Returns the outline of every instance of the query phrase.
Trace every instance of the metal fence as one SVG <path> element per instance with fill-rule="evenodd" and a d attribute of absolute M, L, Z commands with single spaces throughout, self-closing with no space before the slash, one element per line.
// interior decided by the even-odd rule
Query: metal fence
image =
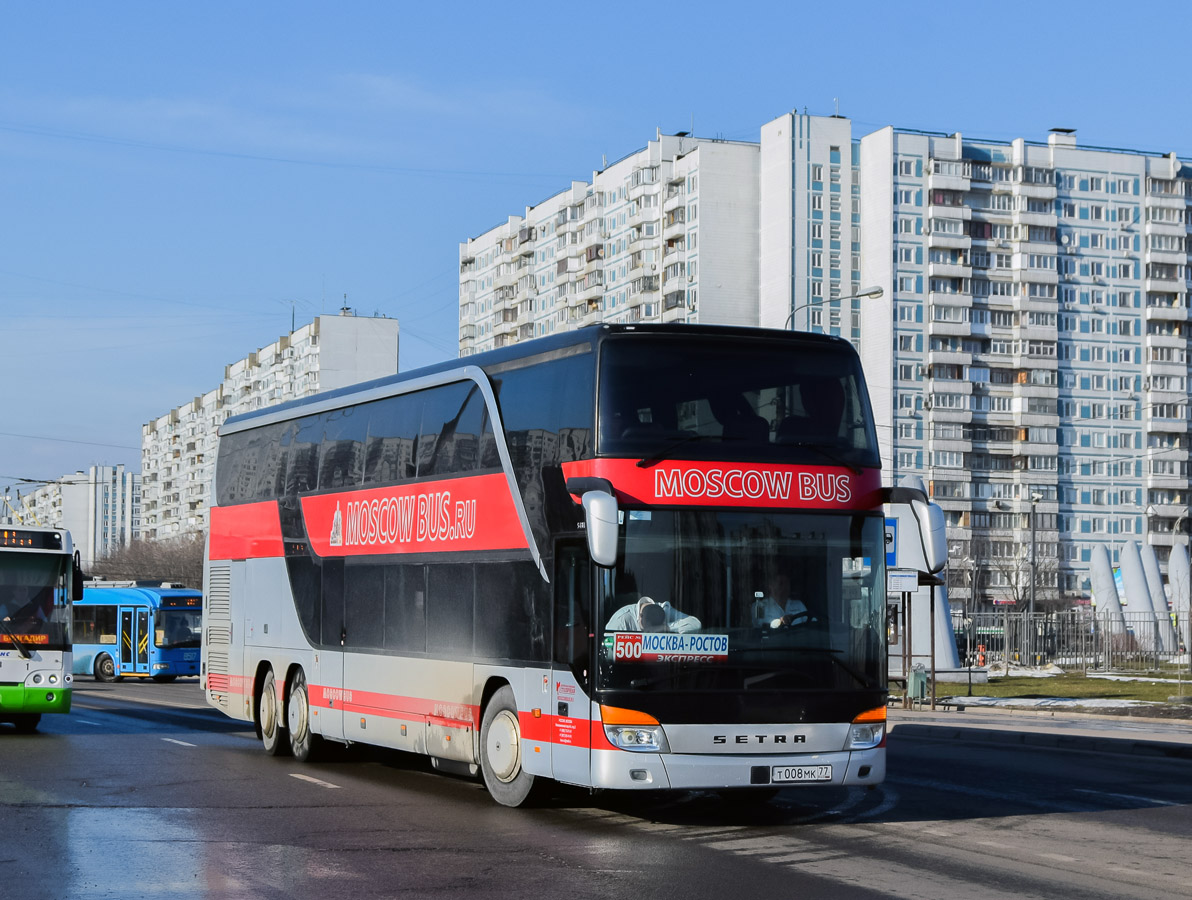
<path fill-rule="evenodd" d="M 966 615 L 953 611 L 952 622 L 962 666 L 987 666 L 995 664 L 1038 666 L 1053 664 L 1070 670 L 1158 672 L 1175 668 L 1189 669 L 1188 647 L 1192 645 L 1191 623 L 1173 615 L 1169 619 L 1149 613 L 1127 613 L 1119 618 L 1086 610 L 1071 610 L 1058 613 L 986 612 Z"/>

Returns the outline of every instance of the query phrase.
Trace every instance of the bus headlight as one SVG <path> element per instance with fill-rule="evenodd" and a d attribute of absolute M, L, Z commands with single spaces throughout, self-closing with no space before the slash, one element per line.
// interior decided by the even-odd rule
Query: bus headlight
<path fill-rule="evenodd" d="M 39 674 L 34 674 L 32 677 L 32 682 L 35 684 L 40 684 L 42 681 L 42 676 Z"/>
<path fill-rule="evenodd" d="M 845 750 L 863 750 L 876 748 L 885 745 L 886 707 L 879 707 L 862 713 L 852 720 Z"/>
<path fill-rule="evenodd" d="M 667 742 L 661 726 L 646 727 L 638 726 L 605 725 L 606 734 L 611 744 L 619 749 L 646 752 L 668 752 Z"/>
<path fill-rule="evenodd" d="M 58 683 L 58 676 L 55 674 L 51 674 L 48 678 L 49 684 L 53 685 Z"/>
<path fill-rule="evenodd" d="M 654 717 L 642 712 L 601 705 L 601 714 L 607 738 L 614 747 L 625 750 L 641 752 L 670 752 L 663 728 Z"/>

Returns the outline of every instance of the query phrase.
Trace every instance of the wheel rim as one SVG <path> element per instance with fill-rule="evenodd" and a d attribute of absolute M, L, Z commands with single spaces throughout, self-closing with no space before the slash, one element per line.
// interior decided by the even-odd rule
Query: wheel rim
<path fill-rule="evenodd" d="M 304 681 L 300 679 L 295 681 L 289 704 L 288 721 L 289 728 L 295 739 L 300 741 L 305 738 L 308 720 L 308 701 Z"/>
<path fill-rule="evenodd" d="M 508 710 L 501 710 L 494 718 L 489 727 L 486 742 L 486 758 L 495 777 L 502 783 L 510 783 L 520 772 L 520 732 L 516 716 Z"/>
<path fill-rule="evenodd" d="M 107 677 L 111 677 L 115 671 L 114 661 L 109 657 L 104 657 L 100 662 L 100 671 L 102 676 Z"/>
<path fill-rule="evenodd" d="M 276 698 L 275 681 L 271 675 L 263 686 L 260 704 L 260 716 L 262 733 L 267 737 L 271 738 L 275 732 L 277 723 L 276 708 Z"/>

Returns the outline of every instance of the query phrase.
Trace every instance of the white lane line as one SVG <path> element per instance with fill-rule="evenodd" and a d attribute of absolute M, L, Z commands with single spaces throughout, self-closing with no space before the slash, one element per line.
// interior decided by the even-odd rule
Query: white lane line
<path fill-rule="evenodd" d="M 1135 802 L 1143 802 L 1163 806 L 1170 806 L 1181 805 L 1175 802 L 1146 797 L 1116 793 L 1098 791 L 1087 789 L 1074 789 L 1075 792 L 1119 799 Z"/>
<path fill-rule="evenodd" d="M 306 775 L 297 773 L 290 773 L 291 777 L 330 789 L 339 789 L 340 786 Z"/>
<path fill-rule="evenodd" d="M 101 723 L 86 719 L 79 716 L 73 716 L 72 719 L 73 721 L 77 721 L 85 724 L 99 727 Z"/>
<path fill-rule="evenodd" d="M 1063 862 L 1077 862 L 1076 858 L 1060 854 L 1043 852 L 1037 854 L 1042 858 Z"/>
<path fill-rule="evenodd" d="M 198 745 L 179 740 L 167 738 L 162 738 L 163 741 L 186 747 L 195 747 Z"/>

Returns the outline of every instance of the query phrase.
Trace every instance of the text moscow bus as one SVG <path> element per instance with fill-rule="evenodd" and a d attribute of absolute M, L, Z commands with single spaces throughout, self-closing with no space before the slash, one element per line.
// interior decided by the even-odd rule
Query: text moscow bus
<path fill-rule="evenodd" d="M 25 526 L 0 528 L 0 721 L 11 722 L 21 731 L 35 731 L 43 713 L 69 713 L 71 706 L 71 603 L 83 582 L 73 551 L 70 534 L 64 530 Z"/>
<path fill-rule="evenodd" d="M 478 773 L 498 802 L 517 806 L 552 780 L 599 789 L 719 789 L 763 796 L 786 785 L 873 785 L 884 778 L 886 684 L 884 533 L 877 442 L 858 357 L 847 341 L 826 337 L 734 328 L 605 325 L 529 342 L 229 419 L 221 429 L 206 571 L 202 684 L 210 703 L 236 718 L 254 722 L 268 752 L 308 758 L 321 740 L 368 743 L 428 754 L 437 768 Z"/>
<path fill-rule="evenodd" d="M 199 672 L 202 602 L 202 592 L 186 588 L 152 584 L 89 582 L 74 606 L 73 630 L 74 644 L 74 674 L 92 674 L 98 681 L 111 682 L 124 677 L 149 678 L 159 682 L 170 682 L 181 676 L 197 676 Z"/>

